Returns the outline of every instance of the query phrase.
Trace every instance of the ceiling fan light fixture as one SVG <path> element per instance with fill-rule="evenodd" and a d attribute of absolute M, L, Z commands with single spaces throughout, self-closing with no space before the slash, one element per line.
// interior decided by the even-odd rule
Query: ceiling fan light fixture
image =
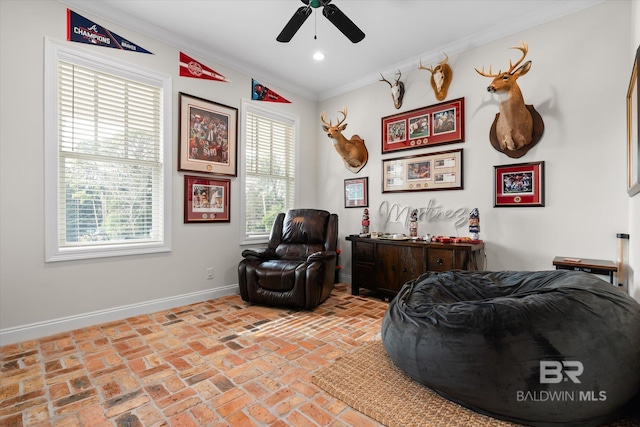
<path fill-rule="evenodd" d="M 325 54 L 320 51 L 316 51 L 313 55 L 313 59 L 317 61 L 321 61 L 325 59 Z"/>

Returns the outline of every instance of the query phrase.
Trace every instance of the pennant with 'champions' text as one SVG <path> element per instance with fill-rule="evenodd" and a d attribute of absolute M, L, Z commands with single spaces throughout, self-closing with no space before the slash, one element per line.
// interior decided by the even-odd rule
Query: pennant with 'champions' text
<path fill-rule="evenodd" d="M 134 44 L 101 26 L 82 16 L 67 8 L 67 41 L 83 43 L 129 51 L 148 54 L 152 53 Z"/>
<path fill-rule="evenodd" d="M 226 77 L 218 73 L 214 70 L 195 60 L 182 52 L 180 52 L 180 76 L 210 80 L 230 82 Z"/>
<path fill-rule="evenodd" d="M 252 100 L 271 102 L 285 103 L 289 103 L 291 102 L 270 89 L 256 81 L 257 80 L 252 79 Z"/>

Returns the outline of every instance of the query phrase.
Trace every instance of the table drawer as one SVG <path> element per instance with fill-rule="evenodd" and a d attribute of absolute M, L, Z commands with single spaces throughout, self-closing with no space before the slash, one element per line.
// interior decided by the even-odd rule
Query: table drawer
<path fill-rule="evenodd" d="M 372 243 L 360 242 L 355 242 L 355 248 L 352 254 L 354 262 L 360 261 L 361 262 L 373 262 L 374 250 L 374 246 Z"/>
<path fill-rule="evenodd" d="M 438 272 L 450 270 L 454 268 L 454 250 L 444 249 L 433 249 L 429 248 L 427 258 L 427 270 L 432 271 L 438 271 Z"/>

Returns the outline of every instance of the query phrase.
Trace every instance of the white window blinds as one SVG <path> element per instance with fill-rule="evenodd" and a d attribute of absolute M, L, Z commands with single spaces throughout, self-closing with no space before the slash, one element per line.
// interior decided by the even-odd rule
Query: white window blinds
<path fill-rule="evenodd" d="M 293 121 L 249 110 L 246 115 L 245 182 L 245 209 L 246 221 L 245 232 L 248 239 L 265 236 L 269 236 L 275 217 L 278 213 L 287 211 L 295 206 L 295 126 Z"/>
<path fill-rule="evenodd" d="M 106 244 L 128 240 L 158 241 L 162 239 L 162 186 L 158 185 L 162 175 L 161 124 L 161 89 L 61 61 L 59 65 L 59 170 L 60 242 L 61 246 Z"/>
<path fill-rule="evenodd" d="M 55 222 L 51 217 L 47 222 L 47 257 L 48 261 L 164 251 L 169 250 L 166 223 L 167 177 L 165 139 L 167 135 L 165 101 L 167 94 L 166 80 L 118 68 L 115 64 L 92 62 L 80 57 L 76 62 L 73 55 L 64 54 L 55 57 L 55 87 L 50 96 L 55 98 L 52 107 L 51 129 L 55 129 L 55 138 L 49 138 L 47 144 L 55 144 L 57 148 L 45 157 L 48 167 L 47 180 L 55 179 L 55 184 L 47 183 L 45 192 L 55 192 L 46 215 L 56 215 Z"/>

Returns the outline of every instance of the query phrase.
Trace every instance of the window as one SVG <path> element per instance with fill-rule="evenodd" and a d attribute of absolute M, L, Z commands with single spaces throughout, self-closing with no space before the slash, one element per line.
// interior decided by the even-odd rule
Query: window
<path fill-rule="evenodd" d="M 45 222 L 47 261 L 57 261 L 166 251 L 170 250 L 170 222 L 171 190 L 170 179 L 171 149 L 166 147 L 171 135 L 171 93 L 170 78 L 76 50 L 47 41 L 45 81 Z"/>
<path fill-rule="evenodd" d="M 287 211 L 296 205 L 296 188 L 295 177 L 296 161 L 297 119 L 265 110 L 243 102 L 244 149 L 245 153 L 243 166 L 244 200 L 244 243 L 267 241 L 275 218 L 278 213 Z"/>

